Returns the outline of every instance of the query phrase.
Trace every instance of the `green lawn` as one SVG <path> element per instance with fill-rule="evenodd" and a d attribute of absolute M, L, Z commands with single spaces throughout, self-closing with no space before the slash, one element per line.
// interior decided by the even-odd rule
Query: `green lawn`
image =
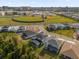
<path fill-rule="evenodd" d="M 62 30 L 52 31 L 55 33 L 63 35 L 69 37 L 73 38 L 74 30 L 72 29 L 68 30 Z"/>
<path fill-rule="evenodd" d="M 60 59 L 59 56 L 50 55 L 52 56 L 48 55 L 50 54 L 45 54 L 42 56 L 40 56 L 40 59 Z"/>
<path fill-rule="evenodd" d="M 21 23 L 12 21 L 12 18 L 10 17 L 5 16 L 7 17 L 4 16 L 0 16 L 0 25 L 27 25 L 29 23 Z"/>
<path fill-rule="evenodd" d="M 0 25 L 6 24 L 10 24 L 11 20 L 11 18 L 0 17 Z"/>
<path fill-rule="evenodd" d="M 16 22 L 12 21 L 12 17 L 4 16 L 0 16 L 0 25 L 26 25 L 30 23 L 24 23 Z M 17 17 L 14 19 L 25 21 L 42 21 L 42 18 L 39 16 L 34 17 L 30 16 L 19 16 L 21 17 Z"/>
<path fill-rule="evenodd" d="M 57 16 L 48 16 L 46 20 L 45 18 L 45 22 L 46 24 L 59 23 L 78 23 L 78 21 L 73 20 L 75 19 L 66 18 L 68 17 L 59 16 L 55 15 Z M 0 16 L 0 25 L 11 25 L 9 24 L 14 25 L 25 25 L 30 23 L 21 23 L 12 21 L 12 18 L 10 17 L 4 16 Z M 15 17 L 16 20 L 25 21 L 42 21 L 42 20 L 41 16 L 18 16 L 20 17 Z M 32 23 L 31 22 L 31 24 L 32 24 Z"/>
<path fill-rule="evenodd" d="M 68 17 L 59 16 L 55 15 L 57 16 L 48 16 L 46 20 L 46 23 L 77 23 L 78 21 L 73 20 L 75 19 L 66 18 Z"/>
<path fill-rule="evenodd" d="M 48 16 L 46 20 L 45 18 L 45 22 L 48 23 L 76 23 L 78 22 L 73 19 L 71 19 L 66 17 L 55 15 L 57 16 Z M 42 20 L 41 16 L 22 16 L 14 18 L 17 20 L 24 21 L 41 21 Z"/>
<path fill-rule="evenodd" d="M 19 16 L 21 17 L 17 17 L 14 19 L 21 21 L 42 21 L 42 20 L 41 16 Z"/>
<path fill-rule="evenodd" d="M 60 59 L 59 56 L 59 55 L 51 53 L 52 52 L 46 51 L 45 50 L 41 52 L 43 53 L 40 54 L 40 59 Z"/>
<path fill-rule="evenodd" d="M 0 25 L 15 25 L 20 24 L 11 20 L 11 17 L 7 18 L 4 17 L 3 19 L 1 16 L 0 21 Z"/>

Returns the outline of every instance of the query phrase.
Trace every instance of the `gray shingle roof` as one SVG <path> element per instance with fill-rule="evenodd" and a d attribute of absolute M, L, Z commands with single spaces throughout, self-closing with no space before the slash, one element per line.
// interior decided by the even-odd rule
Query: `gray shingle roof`
<path fill-rule="evenodd" d="M 53 46 L 59 49 L 60 49 L 60 45 L 61 46 L 63 42 L 59 40 L 53 39 L 52 37 L 52 39 L 48 41 L 48 44 Z"/>
<path fill-rule="evenodd" d="M 41 45 L 40 44 L 40 42 L 36 40 L 32 40 L 33 43 L 37 46 Z"/>

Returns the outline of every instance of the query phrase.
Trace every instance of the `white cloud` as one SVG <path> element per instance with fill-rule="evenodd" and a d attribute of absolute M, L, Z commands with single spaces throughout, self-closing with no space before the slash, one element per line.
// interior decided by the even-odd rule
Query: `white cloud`
<path fill-rule="evenodd" d="M 72 0 L 65 0 L 69 2 L 70 1 Z"/>

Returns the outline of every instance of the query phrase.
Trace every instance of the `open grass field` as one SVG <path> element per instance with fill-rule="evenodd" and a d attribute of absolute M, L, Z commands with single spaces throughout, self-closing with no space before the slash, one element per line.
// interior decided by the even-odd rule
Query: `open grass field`
<path fill-rule="evenodd" d="M 5 17 L 1 16 L 0 19 L 0 25 L 26 25 L 26 23 L 21 23 L 12 21 L 12 17 L 9 17 L 5 16 L 7 17 L 3 16 Z"/>
<path fill-rule="evenodd" d="M 76 21 L 73 19 L 68 18 L 56 15 L 57 16 L 48 16 L 47 19 L 46 18 L 44 23 L 46 24 L 59 23 L 78 23 L 78 21 Z M 34 23 L 24 23 L 12 21 L 12 17 L 3 16 L 1 17 L 0 15 L 0 25 L 23 25 L 32 24 L 36 24 Z M 34 17 L 32 16 L 18 16 L 20 17 L 15 17 L 15 19 L 19 20 L 22 21 L 20 20 L 25 21 L 41 21 L 43 19 L 39 16 Z M 39 24 L 41 24 L 40 22 Z M 38 24 L 38 23 L 37 22 L 37 24 Z M 43 24 L 43 23 L 42 22 L 42 24 Z"/>
<path fill-rule="evenodd" d="M 24 23 L 12 21 L 12 17 L 4 16 L 0 16 L 0 25 L 28 25 L 30 23 Z M 22 16 L 18 17 L 15 17 L 15 19 L 22 21 L 20 20 L 25 21 L 42 21 L 42 18 L 39 16 L 35 17 L 29 16 Z M 32 24 L 32 23 L 31 22 L 31 24 Z"/>
<path fill-rule="evenodd" d="M 48 23 L 76 23 L 78 22 L 73 19 L 71 19 L 66 17 L 55 15 L 57 16 L 48 16 L 46 20 L 45 18 L 45 22 Z M 16 17 L 16 20 L 18 20 L 22 21 L 20 20 L 25 21 L 41 21 L 42 20 L 41 16 L 34 16 L 36 17 L 32 16 L 22 16 L 20 17 Z"/>
<path fill-rule="evenodd" d="M 42 20 L 41 16 L 22 16 L 14 18 L 19 21 L 42 21 Z"/>
<path fill-rule="evenodd" d="M 18 24 L 17 22 L 13 22 L 10 17 L 6 18 L 0 18 L 0 25 L 7 25 Z"/>
<path fill-rule="evenodd" d="M 77 23 L 78 21 L 73 20 L 75 19 L 71 19 L 66 17 L 55 15 L 57 16 L 48 16 L 45 22 L 48 23 Z"/>
<path fill-rule="evenodd" d="M 4 25 L 10 24 L 11 20 L 11 18 L 7 17 L 8 18 L 4 17 L 0 17 L 0 25 L 6 24 Z"/>
<path fill-rule="evenodd" d="M 71 29 L 69 30 L 62 30 L 52 31 L 55 33 L 66 36 L 72 38 L 73 38 L 74 30 L 75 29 Z"/>

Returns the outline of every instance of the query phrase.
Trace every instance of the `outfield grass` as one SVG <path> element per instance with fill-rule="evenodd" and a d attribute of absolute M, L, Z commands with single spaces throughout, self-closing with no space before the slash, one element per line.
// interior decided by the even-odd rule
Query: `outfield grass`
<path fill-rule="evenodd" d="M 42 21 L 42 17 L 40 16 L 22 16 L 14 18 L 19 21 Z"/>
<path fill-rule="evenodd" d="M 77 23 L 78 21 L 73 20 L 75 19 L 71 19 L 66 17 L 55 15 L 57 16 L 48 16 L 46 20 L 46 23 Z"/>

